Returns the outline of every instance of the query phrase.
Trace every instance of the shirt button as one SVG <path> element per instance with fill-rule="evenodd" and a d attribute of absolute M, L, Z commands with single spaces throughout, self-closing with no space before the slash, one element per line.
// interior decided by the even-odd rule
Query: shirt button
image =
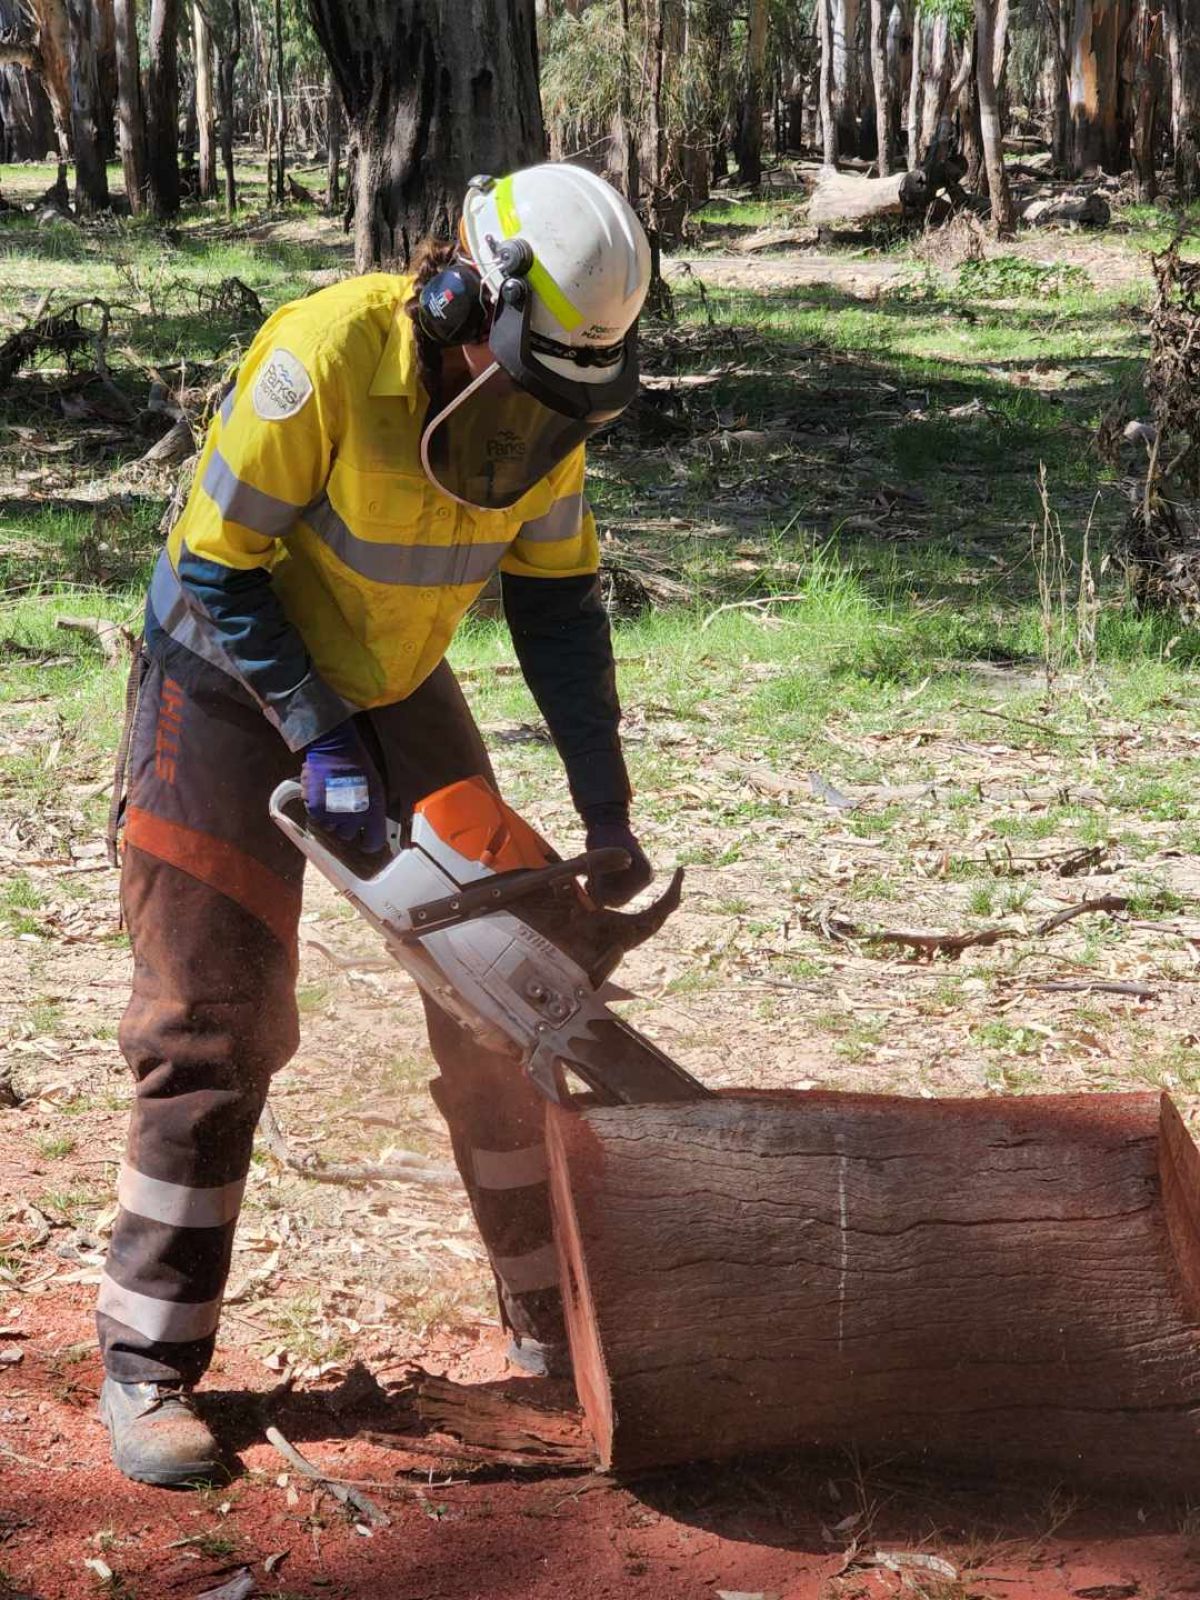
<path fill-rule="evenodd" d="M 371 514 L 377 514 L 379 510 L 379 501 L 373 500 L 368 503 L 368 509 Z"/>
<path fill-rule="evenodd" d="M 436 511 L 436 516 L 441 519 L 447 518 L 450 514 L 449 508 L 445 507 L 438 507 Z"/>

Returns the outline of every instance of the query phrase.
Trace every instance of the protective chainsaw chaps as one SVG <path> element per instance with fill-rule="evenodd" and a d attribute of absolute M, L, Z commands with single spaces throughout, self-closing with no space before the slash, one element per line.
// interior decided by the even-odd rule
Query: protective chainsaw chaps
<path fill-rule="evenodd" d="M 284 833 L 382 936 L 392 954 L 429 996 L 491 1049 L 508 1049 L 539 1090 L 557 1104 L 574 1104 L 568 1072 L 585 1084 L 592 1104 L 650 1103 L 705 1098 L 710 1091 L 608 1008 L 605 984 L 624 954 L 654 935 L 681 901 L 682 871 L 677 871 L 665 893 L 643 912 L 623 913 L 596 908 L 578 881 L 594 870 L 623 870 L 629 859 L 623 850 L 590 851 L 565 862 L 477 776 L 439 791 L 419 804 L 404 829 L 391 825 L 388 852 L 369 859 L 310 826 L 296 783 L 284 783 L 271 798 L 271 816 Z"/>

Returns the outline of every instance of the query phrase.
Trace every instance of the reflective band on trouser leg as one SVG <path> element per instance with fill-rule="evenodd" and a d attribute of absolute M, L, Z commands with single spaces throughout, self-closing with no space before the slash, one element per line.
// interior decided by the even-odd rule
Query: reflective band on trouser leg
<path fill-rule="evenodd" d="M 122 1164 L 118 1185 L 118 1202 L 123 1209 L 145 1218 L 175 1226 L 195 1228 L 218 1227 L 237 1218 L 245 1185 L 245 1179 L 214 1187 L 191 1187 L 152 1178 L 137 1171 L 127 1162 Z"/>
<path fill-rule="evenodd" d="M 513 1333 L 552 1345 L 565 1339 L 557 1260 L 553 1241 L 544 1145 L 540 1139 L 545 1113 L 544 1103 L 511 1060 L 484 1050 L 433 1005 L 426 1005 L 431 1045 L 444 1075 L 431 1086 L 435 1101 L 449 1124 L 454 1152 L 495 1277 L 504 1325 Z"/>
<path fill-rule="evenodd" d="M 471 1159 L 476 1184 L 482 1189 L 501 1191 L 527 1187 L 546 1182 L 548 1175 L 547 1153 L 543 1143 L 512 1150 L 496 1150 L 472 1148 Z"/>
<path fill-rule="evenodd" d="M 558 1288 L 559 1276 L 556 1248 L 552 1243 L 518 1256 L 509 1257 L 493 1256 L 490 1263 L 507 1291 L 512 1295 L 517 1296 Z"/>
<path fill-rule="evenodd" d="M 106 1273 L 102 1277 L 97 1303 L 98 1313 L 134 1330 L 151 1342 L 180 1343 L 204 1339 L 215 1333 L 219 1321 L 221 1297 L 205 1302 L 173 1302 L 154 1298 L 125 1288 Z"/>

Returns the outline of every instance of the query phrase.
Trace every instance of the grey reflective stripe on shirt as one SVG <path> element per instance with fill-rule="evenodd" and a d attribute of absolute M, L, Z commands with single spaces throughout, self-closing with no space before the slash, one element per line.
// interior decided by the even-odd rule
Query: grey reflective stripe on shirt
<path fill-rule="evenodd" d="M 517 537 L 522 540 L 535 543 L 561 541 L 575 536 L 579 533 L 584 515 L 589 509 L 582 492 L 558 499 L 551 506 L 549 510 L 539 517 L 523 523 Z"/>
<path fill-rule="evenodd" d="M 231 388 L 220 405 L 219 414 L 223 425 L 228 425 L 233 412 L 236 400 L 236 390 Z"/>
<path fill-rule="evenodd" d="M 497 567 L 512 541 L 460 544 L 448 546 L 404 545 L 363 540 L 354 534 L 324 494 L 303 512 L 303 521 L 342 564 L 369 581 L 388 585 L 426 587 L 475 584 L 485 581 Z"/>
<path fill-rule="evenodd" d="M 155 1179 L 137 1171 L 127 1163 L 122 1163 L 118 1184 L 118 1202 L 124 1210 L 150 1220 L 178 1227 L 197 1228 L 219 1227 L 237 1219 L 240 1209 L 245 1180 L 214 1187 L 197 1188 Z"/>
<path fill-rule="evenodd" d="M 293 526 L 303 507 L 282 500 L 239 479 L 218 449 L 214 450 L 203 475 L 202 489 L 213 500 L 224 519 L 235 522 L 269 538 L 282 538 Z"/>
<path fill-rule="evenodd" d="M 181 1343 L 209 1337 L 219 1324 L 222 1296 L 203 1302 L 171 1302 L 126 1289 L 106 1272 L 102 1275 L 96 1310 L 155 1342 Z"/>

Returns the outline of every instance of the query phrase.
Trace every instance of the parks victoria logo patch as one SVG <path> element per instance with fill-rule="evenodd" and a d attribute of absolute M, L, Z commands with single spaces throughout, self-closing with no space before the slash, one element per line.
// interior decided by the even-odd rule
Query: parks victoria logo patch
<path fill-rule="evenodd" d="M 312 383 L 302 363 L 288 350 L 279 347 L 273 352 L 257 377 L 253 391 L 253 406 L 260 418 L 270 421 L 284 420 L 298 413 L 312 393 Z"/>

